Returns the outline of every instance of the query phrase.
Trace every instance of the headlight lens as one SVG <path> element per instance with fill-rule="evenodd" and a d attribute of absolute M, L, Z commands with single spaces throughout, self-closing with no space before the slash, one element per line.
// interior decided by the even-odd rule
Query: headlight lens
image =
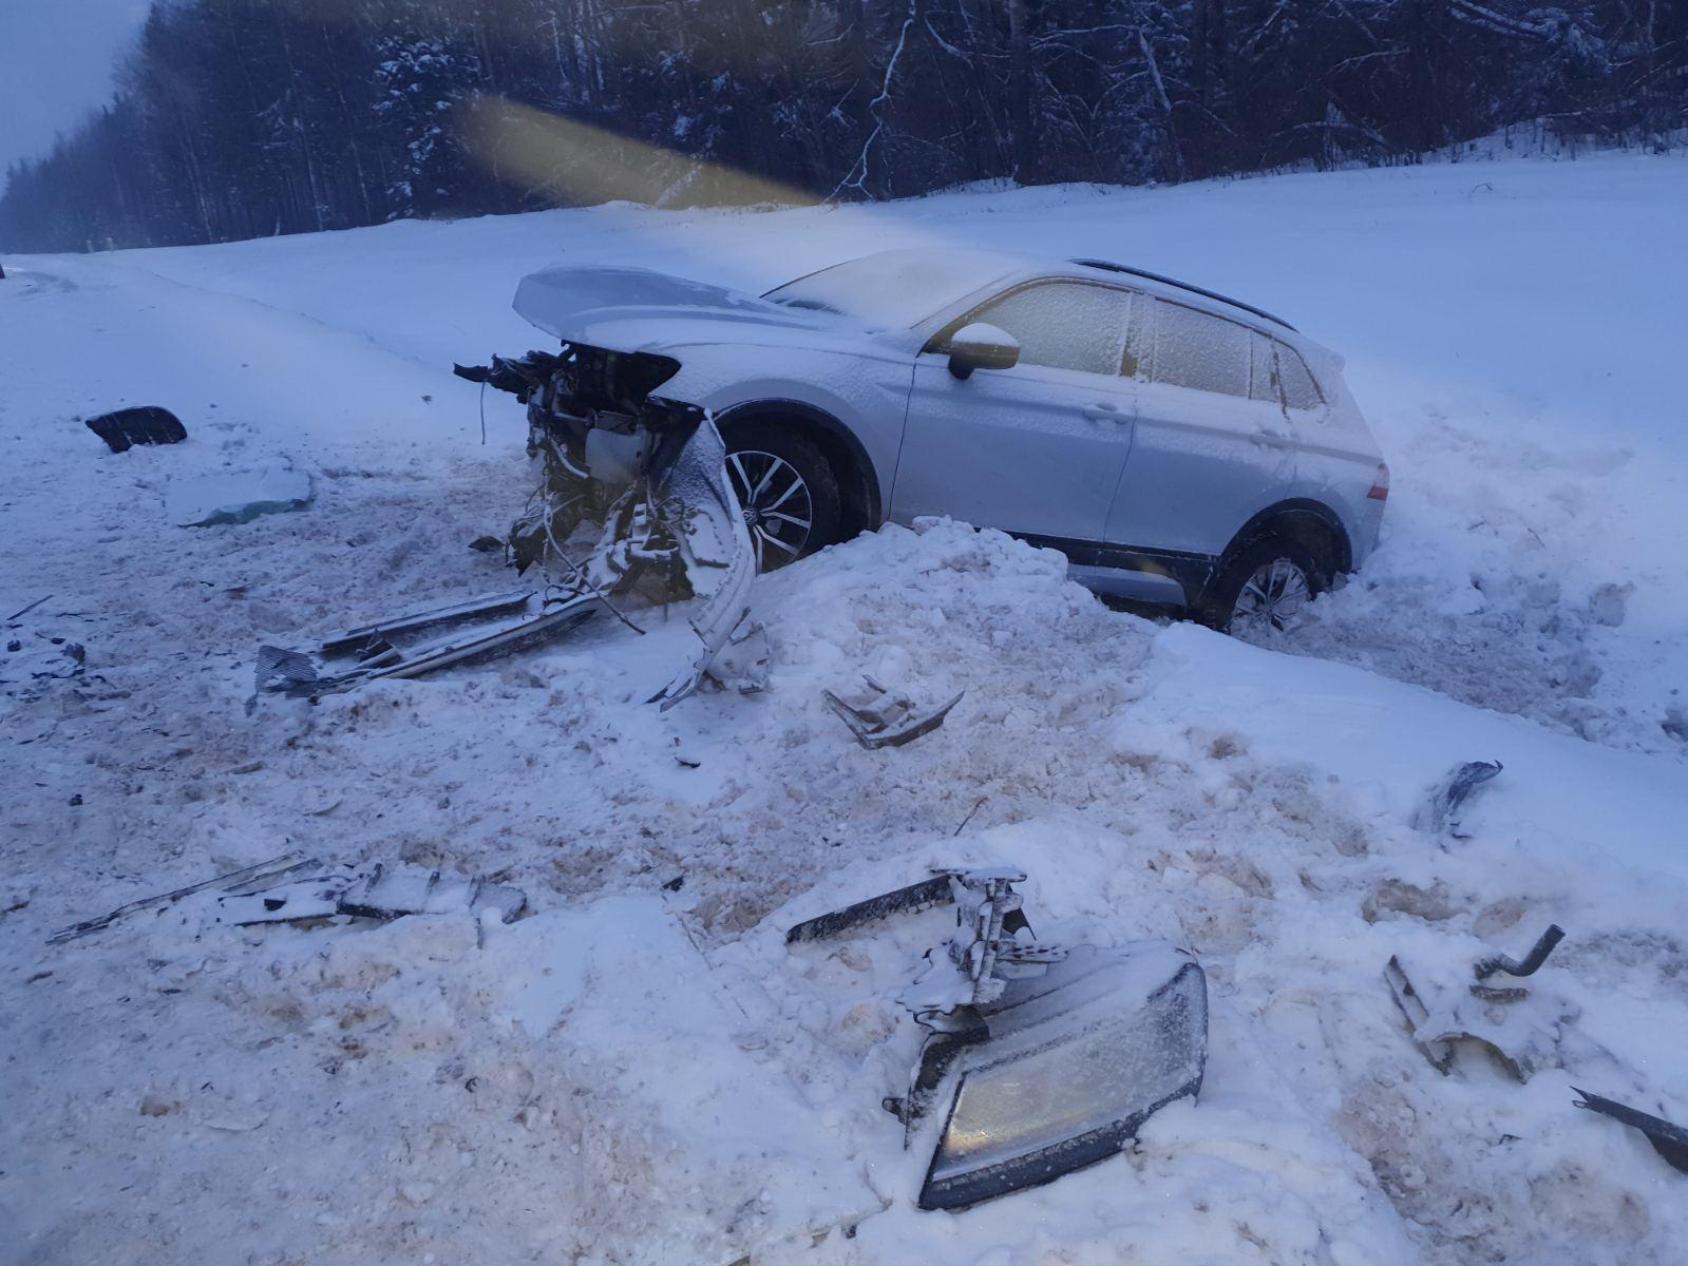
<path fill-rule="evenodd" d="M 1206 991 L 1200 966 L 1165 946 L 1146 964 L 1138 959 L 1076 955 L 1051 975 L 1056 983 L 1037 982 L 1005 995 L 1001 1009 L 987 1018 L 992 1037 L 962 1055 L 954 1102 L 920 1200 L 922 1208 L 957 1208 L 1054 1178 L 1118 1152 L 1152 1111 L 1199 1090 L 1205 1059 Z"/>

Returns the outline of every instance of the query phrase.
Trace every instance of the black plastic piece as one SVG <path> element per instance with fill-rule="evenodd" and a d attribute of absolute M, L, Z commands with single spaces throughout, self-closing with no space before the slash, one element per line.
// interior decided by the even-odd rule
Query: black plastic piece
<path fill-rule="evenodd" d="M 453 373 L 458 377 L 516 395 L 519 402 L 526 404 L 533 395 L 541 390 L 562 362 L 562 358 L 542 351 L 531 351 L 519 359 L 494 355 L 490 366 L 466 366 L 454 364 Z"/>
<path fill-rule="evenodd" d="M 926 880 L 863 901 L 794 925 L 786 933 L 786 944 L 792 944 L 828 938 L 899 913 L 911 912 L 949 903 L 954 899 L 948 875 L 937 875 Z"/>
<path fill-rule="evenodd" d="M 123 453 L 134 445 L 150 446 L 178 443 L 188 438 L 185 427 L 173 413 L 158 406 L 139 406 L 116 411 L 88 419 L 85 424 L 115 453 Z"/>
<path fill-rule="evenodd" d="M 1110 261 L 1091 258 L 1080 258 L 1070 261 L 1079 265 L 1138 277 L 1171 286 L 1221 302 L 1258 316 L 1293 332 L 1298 332 L 1295 327 L 1276 315 L 1223 294 L 1160 274 Z"/>
<path fill-rule="evenodd" d="M 1574 1106 L 1605 1115 L 1640 1131 L 1646 1136 L 1656 1152 L 1669 1164 L 1680 1172 L 1688 1173 L 1688 1130 L 1663 1119 L 1580 1089 L 1573 1087 L 1574 1092 L 1582 1097 Z"/>

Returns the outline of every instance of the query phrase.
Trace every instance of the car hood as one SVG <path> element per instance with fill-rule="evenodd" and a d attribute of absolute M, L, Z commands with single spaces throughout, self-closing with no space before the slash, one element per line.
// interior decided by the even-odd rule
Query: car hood
<path fill-rule="evenodd" d="M 637 267 L 593 265 L 546 268 L 521 279 L 512 307 L 528 322 L 560 339 L 625 352 L 658 352 L 689 344 L 731 342 L 806 345 L 868 335 L 867 328 L 835 315 L 793 308 L 729 289 Z"/>

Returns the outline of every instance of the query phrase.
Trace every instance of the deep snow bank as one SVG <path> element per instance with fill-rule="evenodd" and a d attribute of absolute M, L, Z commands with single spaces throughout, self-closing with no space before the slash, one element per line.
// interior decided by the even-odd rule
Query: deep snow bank
<path fill-rule="evenodd" d="M 661 215 L 618 208 L 114 257 L 21 261 L 0 291 L 0 440 L 7 454 L 0 615 L 51 595 L 6 635 L 30 641 L 1 676 L 0 1029 L 0 1184 L 0 1256 L 49 1262 L 136 1257 L 208 1261 L 671 1260 L 928 1261 L 1674 1262 L 1686 1232 L 1679 1180 L 1638 1137 L 1569 1107 L 1572 1073 L 1551 1070 L 1520 1089 L 1473 1072 L 1442 1079 L 1409 1046 L 1377 972 L 1398 951 L 1428 989 L 1460 989 L 1482 949 L 1519 950 L 1551 919 L 1571 930 L 1550 977 L 1616 1062 L 1596 1089 L 1685 1120 L 1681 741 L 1662 725 L 1682 686 L 1682 435 L 1672 319 L 1688 260 L 1667 251 L 1688 184 L 1682 164 L 1626 159 L 1292 177 L 1162 191 L 1044 190 L 829 212 Z M 1343 351 L 1396 470 L 1385 548 L 1298 645 L 1443 692 L 1109 613 L 1063 579 L 1058 558 L 950 524 L 857 540 L 757 585 L 777 655 L 770 693 L 702 696 L 665 715 L 640 704 L 690 638 L 681 614 L 638 610 L 645 638 L 605 621 L 535 656 L 311 705 L 266 699 L 248 715 L 254 647 L 510 583 L 468 540 L 507 521 L 528 488 L 514 407 L 493 399 L 481 449 L 473 391 L 445 363 L 537 342 L 505 308 L 517 275 L 560 257 L 648 263 L 753 288 L 856 251 L 930 238 L 1129 258 L 1268 302 Z M 909 1047 L 884 992 L 935 932 L 924 924 L 857 951 L 784 952 L 785 923 L 957 859 L 1022 863 L 1040 932 L 1111 940 L 1168 935 L 1201 955 L 1214 989 L 1214 1061 L 1202 1103 L 1155 1119 L 1138 1154 L 960 1218 L 911 1211 L 919 1164 L 877 1102 L 905 1076 Z M 44 936 L 72 920 L 283 851 L 491 873 L 526 887 L 540 916 L 486 937 L 454 919 L 405 919 L 385 929 L 203 931 L 191 905 L 52 950 Z M 314 475 L 312 510 L 223 530 L 183 531 L 163 513 L 172 481 L 285 461 Z M 929 698 L 968 691 L 944 728 L 904 750 L 863 753 L 818 698 L 866 671 Z M 1444 846 L 1408 828 L 1412 800 L 1454 760 L 1499 756 L 1508 770 L 1466 813 L 1473 839 Z M 193 437 L 178 448 L 103 455 L 78 416 L 153 399 L 180 409 Z M 875 1210 L 890 1207 L 810 1248 L 799 1227 Z M 86 648 L 80 677 L 31 675 L 63 664 L 51 635 Z M 740 1121 L 747 1078 L 762 1118 Z"/>

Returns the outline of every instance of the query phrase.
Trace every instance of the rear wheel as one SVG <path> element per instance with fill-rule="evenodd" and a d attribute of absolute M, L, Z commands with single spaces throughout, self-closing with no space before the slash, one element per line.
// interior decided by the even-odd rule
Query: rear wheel
<path fill-rule="evenodd" d="M 1277 536 L 1266 536 L 1241 549 L 1225 560 L 1209 585 L 1198 613 L 1203 622 L 1217 629 L 1251 640 L 1292 630 L 1301 623 L 1312 600 L 1331 586 L 1335 569 L 1330 559 L 1310 544 Z"/>
<path fill-rule="evenodd" d="M 841 496 L 836 474 L 818 448 L 802 435 L 774 423 L 752 422 L 731 428 L 724 438 L 728 450 L 727 473 L 741 507 L 760 571 L 771 571 L 837 540 L 841 516 Z"/>

